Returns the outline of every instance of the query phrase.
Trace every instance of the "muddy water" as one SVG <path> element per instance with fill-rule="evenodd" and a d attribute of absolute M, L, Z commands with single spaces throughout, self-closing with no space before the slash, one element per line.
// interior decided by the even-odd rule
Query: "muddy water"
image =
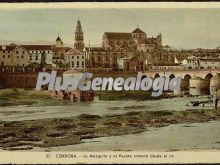
<path fill-rule="evenodd" d="M 116 136 L 99 138 L 87 140 L 84 140 L 84 143 L 76 145 L 63 146 L 44 149 L 37 148 L 34 150 L 43 151 L 45 150 L 50 151 L 110 151 L 175 151 L 208 150 L 220 150 L 220 121 L 212 121 L 214 122 L 204 123 L 182 124 L 171 125 L 167 127 L 159 128 L 150 128 L 149 131 L 137 134 L 120 136 Z"/>
<path fill-rule="evenodd" d="M 35 148 L 30 151 L 122 151 L 167 151 L 190 150 L 220 150 L 220 122 L 212 121 L 214 122 L 204 123 L 182 124 L 171 125 L 167 127 L 159 128 L 149 128 L 149 131 L 137 134 L 118 136 L 106 137 L 87 140 L 84 140 L 82 144 L 49 148 Z M 161 110 L 165 111 L 168 110 L 183 111 L 192 107 L 185 106 L 191 101 L 196 100 L 207 100 L 207 98 L 201 97 L 186 97 L 184 98 L 177 98 L 156 100 L 138 101 L 133 100 L 127 101 L 102 101 L 96 100 L 92 102 L 82 103 L 74 103 L 73 105 L 63 106 L 53 106 L 31 107 L 24 106 L 12 107 L 0 107 L 0 120 L 8 121 L 25 120 L 40 119 L 47 118 L 78 116 L 83 113 L 100 115 L 119 114 L 131 111 L 147 111 L 145 110 L 154 111 Z M 211 104 L 206 107 L 199 107 L 202 108 L 213 108 Z"/>
<path fill-rule="evenodd" d="M 64 117 L 77 116 L 84 113 L 87 114 L 104 115 L 125 113 L 131 111 L 147 111 L 145 110 L 153 111 L 162 110 L 166 111 L 167 110 L 182 111 L 190 108 L 185 105 L 194 100 L 206 100 L 208 99 L 203 97 L 199 98 L 196 98 L 180 98 L 164 99 L 156 100 L 138 101 L 134 100 L 126 101 L 101 101 L 97 99 L 93 102 L 79 103 L 75 103 L 71 105 L 61 106 L 48 106 L 32 107 L 24 106 L 4 107 L 0 107 L 0 120 L 6 121 L 27 120 L 40 119 L 47 118 Z M 204 107 L 207 108 L 212 108 L 210 104 L 210 107 Z M 193 108 L 198 108 L 197 106 Z"/>

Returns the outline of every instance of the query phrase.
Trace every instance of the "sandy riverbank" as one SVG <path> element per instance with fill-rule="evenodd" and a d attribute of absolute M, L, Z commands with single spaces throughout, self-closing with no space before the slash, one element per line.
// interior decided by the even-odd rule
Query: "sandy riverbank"
<path fill-rule="evenodd" d="M 9 150 L 26 149 L 31 149 L 34 147 L 46 147 L 65 146 L 69 145 L 80 144 L 85 139 L 91 139 L 101 137 L 118 136 L 131 134 L 135 134 L 147 131 L 149 128 L 154 127 L 158 128 L 167 126 L 171 124 L 184 123 L 194 123 L 205 122 L 215 120 L 220 120 L 220 110 L 190 110 L 186 111 L 152 111 L 130 112 L 124 114 L 112 115 L 106 115 L 102 116 L 94 115 L 83 114 L 75 117 L 57 118 L 22 121 L 0 121 L 0 128 L 1 132 L 0 137 L 0 146 L 2 149 Z"/>

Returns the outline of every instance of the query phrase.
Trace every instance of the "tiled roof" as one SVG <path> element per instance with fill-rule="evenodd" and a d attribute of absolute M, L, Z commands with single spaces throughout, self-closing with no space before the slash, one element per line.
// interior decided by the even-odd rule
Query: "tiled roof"
<path fill-rule="evenodd" d="M 20 45 L 23 47 L 28 50 L 51 50 L 52 49 L 52 45 Z"/>
<path fill-rule="evenodd" d="M 127 33 L 113 32 L 105 32 L 104 35 L 108 38 L 106 39 L 120 40 L 132 40 L 133 38 L 131 33 Z"/>
<path fill-rule="evenodd" d="M 54 51 L 59 51 L 59 50 L 67 52 L 68 51 L 73 48 L 67 47 L 55 47 L 53 44 L 52 49 Z"/>
<path fill-rule="evenodd" d="M 102 47 L 85 47 L 85 48 L 87 52 L 89 51 L 93 52 L 91 51 L 96 52 L 100 52 L 98 51 L 102 52 L 106 50 Z"/>
<path fill-rule="evenodd" d="M 70 49 L 67 53 L 66 51 L 65 55 L 83 55 L 83 53 L 73 48 L 74 49 Z"/>
<path fill-rule="evenodd" d="M 142 29 L 137 28 L 131 33 L 144 33 L 144 34 L 146 33 L 141 30 Z"/>
<path fill-rule="evenodd" d="M 0 51 L 9 51 L 13 50 L 16 46 L 17 45 L 0 45 Z"/>

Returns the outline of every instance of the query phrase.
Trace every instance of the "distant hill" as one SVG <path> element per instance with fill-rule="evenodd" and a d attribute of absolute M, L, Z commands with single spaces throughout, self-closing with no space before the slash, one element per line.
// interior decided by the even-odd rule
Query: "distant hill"
<path fill-rule="evenodd" d="M 56 43 L 53 41 L 40 40 L 32 41 L 22 41 L 12 40 L 8 40 L 0 39 L 0 45 L 8 45 L 12 43 L 19 45 L 53 45 Z M 92 43 L 91 42 L 90 47 L 101 47 L 101 44 L 97 43 Z M 64 42 L 64 46 L 71 47 L 73 47 L 73 44 L 65 43 Z M 89 47 L 89 44 L 87 43 L 84 44 L 86 45 L 84 46 Z"/>
<path fill-rule="evenodd" d="M 56 43 L 53 41 L 40 40 L 32 41 L 24 41 L 8 40 L 0 39 L 0 45 L 8 45 L 12 43 L 19 45 L 53 45 Z M 65 46 L 72 47 L 72 44 L 66 44 L 64 43 Z"/>

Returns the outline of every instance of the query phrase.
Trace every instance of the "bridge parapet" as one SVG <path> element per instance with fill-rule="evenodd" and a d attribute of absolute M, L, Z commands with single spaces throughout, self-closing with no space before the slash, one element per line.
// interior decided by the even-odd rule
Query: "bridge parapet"
<path fill-rule="evenodd" d="M 181 77 L 183 79 L 189 76 L 192 78 L 194 78 L 198 77 L 204 79 L 205 79 L 210 76 L 214 76 L 218 73 L 220 73 L 220 69 L 195 69 L 193 70 L 151 70 L 144 72 L 145 75 L 152 78 L 164 76 L 166 72 L 172 72 L 172 74 L 176 77 Z"/>

